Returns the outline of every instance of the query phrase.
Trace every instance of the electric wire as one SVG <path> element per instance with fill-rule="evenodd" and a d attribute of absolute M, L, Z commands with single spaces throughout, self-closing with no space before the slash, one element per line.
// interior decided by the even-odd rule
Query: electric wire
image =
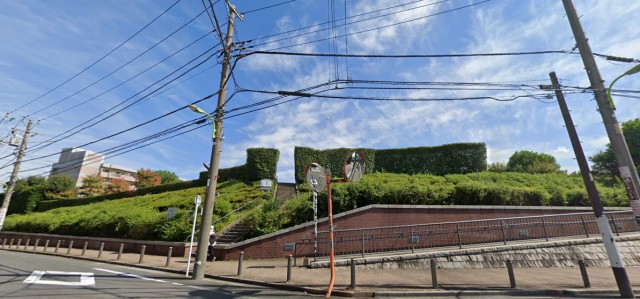
<path fill-rule="evenodd" d="M 46 110 L 65 101 L 74 96 L 101 82 L 115 73 L 127 66 L 153 49 L 168 39 L 191 23 L 203 14 L 205 11 L 204 9 L 203 11 L 174 31 L 156 43 L 152 46 L 128 61 L 119 67 L 97 80 L 85 87 L 75 92 L 70 95 L 63 98 L 28 115 L 25 117 L 29 117 L 33 115 Z"/>
<path fill-rule="evenodd" d="M 41 119 L 42 120 L 46 120 L 59 115 L 67 112 L 78 107 L 96 99 L 108 93 L 129 82 L 152 69 L 168 60 L 203 39 L 212 32 L 208 32 L 194 41 L 161 60 L 142 71 L 105 91 L 99 94 L 81 102 L 75 105 Z"/>
<path fill-rule="evenodd" d="M 47 140 L 48 144 L 32 150 L 30 151 L 32 152 L 40 150 L 64 139 L 74 135 L 86 129 L 94 126 L 106 120 L 138 103 L 143 100 L 148 98 L 156 92 L 182 77 L 193 70 L 206 62 L 216 55 L 220 50 L 214 52 L 203 60 L 179 75 L 143 96 L 142 97 L 106 116 L 103 116 L 104 115 L 109 112 L 124 104 L 138 95 L 144 92 L 160 82 L 161 82 L 190 64 L 199 58 L 205 55 L 218 46 L 215 45 L 182 66 L 168 74 L 151 85 L 140 91 L 102 113 L 97 117 L 86 121 L 74 127 Z M 80 127 L 90 122 L 92 123 L 81 128 Z M 96 118 L 101 117 L 103 118 L 96 120 Z"/>
<path fill-rule="evenodd" d="M 113 53 L 136 36 L 156 21 L 162 16 L 170 10 L 182 0 L 176 0 L 170 7 L 166 9 L 159 15 L 145 25 L 131 36 L 114 48 L 108 52 L 103 56 L 79 72 L 43 94 L 11 111 L 10 113 L 13 113 L 25 107 L 46 96 L 52 92 L 65 85 L 97 64 Z"/>
<path fill-rule="evenodd" d="M 292 2 L 294 2 L 297 0 L 289 0 L 285 1 L 271 5 L 259 8 L 246 11 L 241 13 L 243 15 L 244 15 L 260 11 L 268 9 L 282 5 Z"/>

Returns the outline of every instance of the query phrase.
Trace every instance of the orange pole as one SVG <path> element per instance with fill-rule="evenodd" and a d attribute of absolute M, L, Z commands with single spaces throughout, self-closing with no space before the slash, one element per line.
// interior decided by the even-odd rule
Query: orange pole
<path fill-rule="evenodd" d="M 335 268 L 334 245 L 333 222 L 332 207 L 332 203 L 331 182 L 331 178 L 327 176 L 328 194 L 328 213 L 329 227 L 330 249 L 330 269 L 331 273 L 329 285 L 327 293 L 325 298 L 330 298 L 332 290 L 334 285 L 335 279 Z"/>

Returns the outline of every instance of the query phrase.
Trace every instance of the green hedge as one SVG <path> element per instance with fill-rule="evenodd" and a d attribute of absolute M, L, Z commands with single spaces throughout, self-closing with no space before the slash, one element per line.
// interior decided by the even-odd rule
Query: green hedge
<path fill-rule="evenodd" d="M 247 159 L 244 165 L 232 167 L 231 168 L 219 169 L 218 173 L 219 181 L 237 180 L 247 182 L 257 181 L 263 179 L 276 179 L 277 165 L 279 158 L 279 150 L 267 148 L 249 148 L 247 151 Z M 199 179 L 206 182 L 208 178 L 208 172 L 204 171 L 199 173 Z"/>
<path fill-rule="evenodd" d="M 191 181 L 184 181 L 172 184 L 160 185 L 151 187 L 128 191 L 108 194 L 83 198 L 50 200 L 40 201 L 37 206 L 37 211 L 42 212 L 61 207 L 78 206 L 110 200 L 120 199 L 129 197 L 168 192 L 197 187 L 206 186 L 206 181 L 198 180 L 193 180 Z"/>
<path fill-rule="evenodd" d="M 482 143 L 457 143 L 431 147 L 419 147 L 399 149 L 383 149 L 385 150 L 344 148 L 324 150 L 319 150 L 303 147 L 295 147 L 294 153 L 295 165 L 295 178 L 298 183 L 304 181 L 304 169 L 310 163 L 315 162 L 332 171 L 332 177 L 343 177 L 342 171 L 344 159 L 354 151 L 359 151 L 366 157 L 366 173 L 379 172 L 413 174 L 430 174 L 434 175 L 461 174 L 485 171 L 487 167 L 486 145 Z"/>
<path fill-rule="evenodd" d="M 35 210 L 37 205 L 45 199 L 44 194 L 44 186 L 32 186 L 20 191 L 12 193 L 11 201 L 8 209 L 7 214 L 22 214 L 29 213 Z"/>

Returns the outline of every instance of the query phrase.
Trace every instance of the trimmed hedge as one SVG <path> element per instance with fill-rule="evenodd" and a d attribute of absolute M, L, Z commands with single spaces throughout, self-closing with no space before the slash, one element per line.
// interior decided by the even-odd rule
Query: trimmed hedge
<path fill-rule="evenodd" d="M 249 148 L 247 151 L 247 159 L 244 165 L 232 167 L 231 168 L 219 169 L 218 174 L 219 181 L 236 180 L 247 182 L 258 181 L 262 179 L 276 179 L 277 165 L 279 158 L 279 150 L 268 148 Z M 199 179 L 206 182 L 208 178 L 208 172 L 204 171 L 199 173 Z"/>
<path fill-rule="evenodd" d="M 295 147 L 294 153 L 295 163 L 295 178 L 297 182 L 305 181 L 304 174 L 305 167 L 310 163 L 315 162 L 331 170 L 333 177 L 342 177 L 344 159 L 354 151 L 360 151 L 366 158 L 366 173 L 380 172 L 410 174 L 430 174 L 434 175 L 461 174 L 485 171 L 487 167 L 487 161 L 486 145 L 482 143 L 457 143 L 431 147 L 418 147 L 399 149 L 386 149 L 382 150 L 342 148 L 325 150 L 319 150 L 303 147 Z"/>
<path fill-rule="evenodd" d="M 184 181 L 172 184 L 161 185 L 129 191 L 107 194 L 97 196 L 82 198 L 50 200 L 40 201 L 37 206 L 37 211 L 42 212 L 57 208 L 84 205 L 110 200 L 120 199 L 129 197 L 163 193 L 171 191 L 176 191 L 190 188 L 206 186 L 206 181 L 198 180 L 193 180 L 191 181 Z"/>

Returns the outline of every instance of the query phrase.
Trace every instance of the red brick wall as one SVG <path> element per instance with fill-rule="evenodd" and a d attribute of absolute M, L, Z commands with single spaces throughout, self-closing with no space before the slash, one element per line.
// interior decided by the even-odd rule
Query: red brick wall
<path fill-rule="evenodd" d="M 410 208 L 400 207 L 392 208 L 374 207 L 347 214 L 337 215 L 334 219 L 335 230 L 340 230 L 360 228 L 368 228 L 403 225 L 438 223 L 515 217 L 563 214 L 583 212 L 590 212 L 589 208 L 574 209 L 534 208 L 507 208 L 500 206 L 493 208 L 483 208 L 471 207 L 467 208 L 427 207 L 420 207 Z M 264 236 L 257 240 L 247 240 L 245 244 L 230 248 L 218 247 L 215 253 L 217 259 L 225 260 L 238 258 L 241 251 L 244 251 L 244 258 L 250 259 L 283 258 L 295 252 L 288 253 L 283 250 L 285 243 L 300 243 L 306 238 L 308 242 L 313 243 L 313 224 L 281 234 Z M 313 244 L 300 244 L 296 253 L 303 253 L 313 252 Z M 318 226 L 318 231 L 327 231 L 329 226 L 325 218 Z"/>

